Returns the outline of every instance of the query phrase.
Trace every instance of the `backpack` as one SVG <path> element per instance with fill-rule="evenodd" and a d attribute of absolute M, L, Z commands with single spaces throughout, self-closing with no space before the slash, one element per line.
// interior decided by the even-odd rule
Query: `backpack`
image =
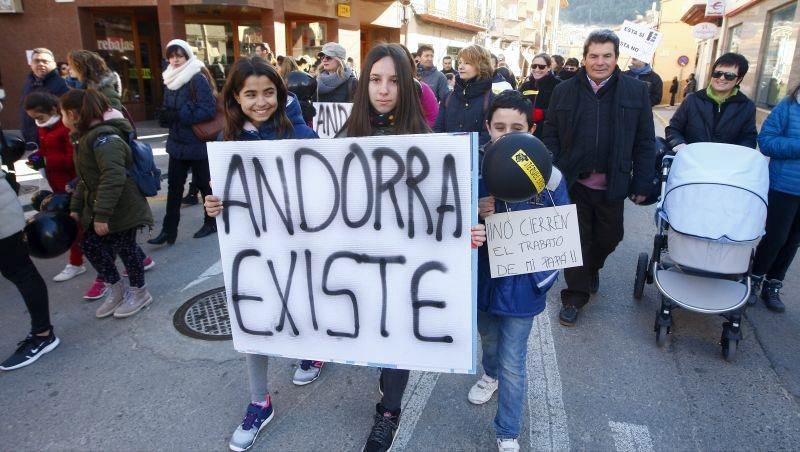
<path fill-rule="evenodd" d="M 155 164 L 152 148 L 150 144 L 140 141 L 134 138 L 134 133 L 130 133 L 127 141 L 123 140 L 127 144 L 131 151 L 133 163 L 133 167 L 127 170 L 127 175 L 133 179 L 137 187 L 143 196 L 148 197 L 156 196 L 161 187 L 161 171 Z M 122 140 L 122 138 L 115 134 L 102 134 L 96 138 L 92 148 L 94 148 L 104 143 L 109 139 L 115 138 Z"/>

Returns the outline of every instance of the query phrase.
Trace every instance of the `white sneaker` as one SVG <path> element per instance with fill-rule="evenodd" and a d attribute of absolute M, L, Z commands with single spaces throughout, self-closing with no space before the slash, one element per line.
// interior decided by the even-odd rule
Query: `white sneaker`
<path fill-rule="evenodd" d="M 520 447 L 517 439 L 501 439 L 497 439 L 498 452 L 520 452 Z"/>
<path fill-rule="evenodd" d="M 489 401 L 494 393 L 498 388 L 498 380 L 490 377 L 484 373 L 483 376 L 473 385 L 468 394 L 468 401 L 477 405 L 483 404 Z"/>
<path fill-rule="evenodd" d="M 77 276 L 86 272 L 85 266 L 75 266 L 68 263 L 65 268 L 58 274 L 53 278 L 54 281 L 59 282 L 63 282 L 71 279 Z"/>

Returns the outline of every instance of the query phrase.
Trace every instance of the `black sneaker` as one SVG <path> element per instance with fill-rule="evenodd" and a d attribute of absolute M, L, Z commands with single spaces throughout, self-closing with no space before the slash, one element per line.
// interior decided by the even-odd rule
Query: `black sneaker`
<path fill-rule="evenodd" d="M 24 341 L 19 342 L 17 350 L 7 359 L 0 365 L 0 370 L 7 371 L 18 369 L 34 363 L 40 357 L 56 348 L 60 343 L 60 341 L 51 330 L 49 336 L 43 337 L 29 334 Z"/>
<path fill-rule="evenodd" d="M 390 452 L 392 447 L 399 424 L 399 413 L 395 414 L 383 408 L 379 402 L 376 406 L 375 422 L 366 443 L 362 449 L 362 452 Z"/>
<path fill-rule="evenodd" d="M 577 320 L 578 316 L 578 311 L 576 307 L 570 305 L 566 305 L 561 308 L 559 315 L 559 320 L 562 325 L 567 326 L 574 326 Z"/>
<path fill-rule="evenodd" d="M 196 205 L 199 203 L 197 193 L 191 193 L 191 192 L 184 197 L 183 197 L 181 201 L 182 205 Z"/>
<path fill-rule="evenodd" d="M 599 271 L 594 271 L 592 274 L 591 278 L 590 287 L 590 294 L 594 294 L 598 292 L 600 283 L 599 278 Z"/>
<path fill-rule="evenodd" d="M 761 297 L 768 309 L 780 313 L 785 311 L 785 306 L 780 297 L 780 290 L 782 287 L 782 281 L 773 279 L 766 281 L 761 290 Z"/>
<path fill-rule="evenodd" d="M 755 305 L 757 301 L 759 292 L 761 291 L 764 276 L 751 275 L 750 280 L 750 295 L 747 301 L 747 305 L 751 306 Z"/>

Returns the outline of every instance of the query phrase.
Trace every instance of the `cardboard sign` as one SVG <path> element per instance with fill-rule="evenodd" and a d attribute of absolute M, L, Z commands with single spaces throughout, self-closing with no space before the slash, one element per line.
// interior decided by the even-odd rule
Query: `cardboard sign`
<path fill-rule="evenodd" d="M 491 278 L 517 275 L 579 266 L 583 265 L 577 213 L 575 204 L 518 211 L 497 213 L 486 218 L 485 222 L 487 231 L 487 248 L 490 264 Z"/>
<path fill-rule="evenodd" d="M 341 129 L 349 117 L 352 107 L 352 103 L 315 102 L 313 104 L 316 110 L 316 114 L 313 120 L 312 128 L 315 130 L 320 138 L 333 138 Z"/>
<path fill-rule="evenodd" d="M 476 166 L 478 134 L 431 134 L 318 140 L 293 140 L 208 143 L 212 182 L 225 207 L 217 219 L 218 233 L 234 346 L 242 352 L 353 364 L 444 372 L 474 373 L 476 364 L 476 255 L 471 248 L 470 226 L 477 222 L 477 188 L 470 169 Z"/>
<path fill-rule="evenodd" d="M 622 53 L 625 53 L 639 60 L 650 63 L 661 40 L 662 34 L 645 26 L 625 20 L 618 34 L 620 41 L 620 49 Z"/>

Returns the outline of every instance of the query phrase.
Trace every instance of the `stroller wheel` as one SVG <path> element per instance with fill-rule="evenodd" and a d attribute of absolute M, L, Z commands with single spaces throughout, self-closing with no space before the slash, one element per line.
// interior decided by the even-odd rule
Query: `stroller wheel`
<path fill-rule="evenodd" d="M 648 254 L 643 252 L 639 254 L 637 264 L 633 293 L 634 298 L 638 301 L 642 297 L 647 275 L 647 271 L 649 260 Z"/>
<path fill-rule="evenodd" d="M 669 334 L 669 326 L 658 326 L 658 329 L 656 331 L 656 343 L 659 348 L 663 347 L 666 343 L 667 339 L 667 335 Z"/>
<path fill-rule="evenodd" d="M 729 362 L 733 361 L 735 357 L 738 345 L 738 340 L 722 339 L 722 355 L 725 360 Z"/>

